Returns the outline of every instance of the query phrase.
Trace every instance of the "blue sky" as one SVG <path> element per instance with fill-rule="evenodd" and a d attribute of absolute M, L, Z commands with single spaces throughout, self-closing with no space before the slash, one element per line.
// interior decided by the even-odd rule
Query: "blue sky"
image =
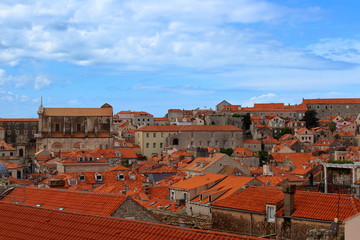
<path fill-rule="evenodd" d="M 71 0 L 48 1 L 42 0 L 1 0 L 0 8 L 0 117 L 38 117 L 36 112 L 42 96 L 45 107 L 99 107 L 106 102 L 114 106 L 114 112 L 123 110 L 146 111 L 160 117 L 170 108 L 181 108 L 188 109 L 212 107 L 224 99 L 233 104 L 249 106 L 257 102 L 301 103 L 302 98 L 360 97 L 360 32 L 359 1 L 317 0 L 274 0 L 270 1 L 250 0 L 174 0 L 170 1 L 154 0 L 141 1 L 137 0 L 95 0 L 91 1 Z"/>

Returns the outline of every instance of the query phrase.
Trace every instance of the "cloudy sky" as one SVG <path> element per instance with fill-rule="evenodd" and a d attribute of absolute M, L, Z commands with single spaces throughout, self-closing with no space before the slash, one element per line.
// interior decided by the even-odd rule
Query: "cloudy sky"
<path fill-rule="evenodd" d="M 114 112 L 122 110 L 146 111 L 158 116 L 163 116 L 169 108 L 182 108 L 187 109 L 213 107 L 224 99 L 233 104 L 249 106 L 257 102 L 274 102 L 299 103 L 305 98 L 360 97 L 360 17 L 358 13 L 360 1 L 344 0 L 175 0 L 168 1 L 158 0 L 95 0 L 91 1 L 73 0 L 1 0 L 0 5 L 0 117 L 37 117 L 36 112 L 42 96 L 45 107 L 99 107 L 106 102 L 114 106 Z"/>

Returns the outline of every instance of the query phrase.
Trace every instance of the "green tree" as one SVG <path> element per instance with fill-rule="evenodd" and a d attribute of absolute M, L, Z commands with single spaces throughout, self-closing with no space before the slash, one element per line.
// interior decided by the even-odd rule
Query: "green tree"
<path fill-rule="evenodd" d="M 243 116 L 242 122 L 243 124 L 243 129 L 248 130 L 250 129 L 251 121 L 250 114 L 248 113 L 244 115 Z"/>
<path fill-rule="evenodd" d="M 241 115 L 237 113 L 235 113 L 231 116 L 234 117 L 241 117 Z"/>
<path fill-rule="evenodd" d="M 233 149 L 231 148 L 220 148 L 220 152 L 229 155 L 227 156 L 231 156 L 233 152 Z"/>
<path fill-rule="evenodd" d="M 275 136 L 276 139 L 278 139 L 282 137 L 282 136 L 286 134 L 290 134 L 292 133 L 290 128 L 286 127 L 280 129 L 280 133 Z"/>
<path fill-rule="evenodd" d="M 311 129 L 309 128 L 317 127 L 318 125 L 318 121 L 319 119 L 315 116 L 317 116 L 317 112 L 314 110 L 307 110 L 305 113 L 304 118 L 303 116 L 302 121 L 305 121 L 306 123 L 306 128 Z"/>
<path fill-rule="evenodd" d="M 258 151 L 260 163 L 260 166 L 263 166 L 263 163 L 267 161 L 269 157 L 269 153 L 267 151 L 263 150 L 259 151 Z"/>
<path fill-rule="evenodd" d="M 331 121 L 332 122 L 329 122 L 328 126 L 330 131 L 332 132 L 332 133 L 336 130 L 337 126 L 335 122 Z"/>

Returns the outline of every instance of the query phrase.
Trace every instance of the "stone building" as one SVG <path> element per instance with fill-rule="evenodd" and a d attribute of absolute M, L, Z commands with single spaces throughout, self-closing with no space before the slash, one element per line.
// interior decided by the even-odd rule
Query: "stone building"
<path fill-rule="evenodd" d="M 168 126 L 145 126 L 136 130 L 135 137 L 135 143 L 139 145 L 141 149 L 141 154 L 148 157 L 155 155 L 161 155 L 161 154 L 165 147 L 172 146 L 177 149 L 181 149 L 193 147 L 218 147 L 233 148 L 243 145 L 243 134 L 242 130 L 234 126 L 229 125 L 225 126 L 219 125 L 172 125 Z"/>
<path fill-rule="evenodd" d="M 117 121 L 127 121 L 133 125 L 137 127 L 147 125 L 154 125 L 154 118 L 152 114 L 142 111 L 138 112 L 136 111 L 132 111 L 128 110 L 130 111 L 121 111 L 114 115 L 114 119 Z"/>
<path fill-rule="evenodd" d="M 321 119 L 328 118 L 334 115 L 339 115 L 345 118 L 347 117 L 356 118 L 360 111 L 360 98 L 339 98 L 337 99 L 303 99 L 303 104 L 306 104 L 308 110 L 314 110 L 318 113 L 317 117 Z"/>
<path fill-rule="evenodd" d="M 3 140 L 7 143 L 13 145 L 17 152 L 16 155 L 23 159 L 27 157 L 33 157 L 35 153 L 35 135 L 38 131 L 38 119 L 32 118 L 13 118 L 9 119 L 0 119 L 0 129 L 3 128 L 1 131 L 3 132 L 2 135 Z"/>
<path fill-rule="evenodd" d="M 45 150 L 54 152 L 65 151 L 73 151 L 77 149 L 81 149 L 88 150 L 98 148 L 113 148 L 113 126 L 112 122 L 113 118 L 113 109 L 109 104 L 105 104 L 100 108 L 45 108 L 41 105 L 38 111 L 39 119 L 38 123 L 39 133 L 36 140 L 37 150 Z"/>

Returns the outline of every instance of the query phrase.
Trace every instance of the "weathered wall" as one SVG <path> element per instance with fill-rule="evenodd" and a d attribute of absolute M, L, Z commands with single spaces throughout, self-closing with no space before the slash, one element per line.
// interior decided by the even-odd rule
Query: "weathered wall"
<path fill-rule="evenodd" d="M 216 229 L 233 232 L 236 232 L 243 235 L 262 236 L 272 234 L 276 232 L 276 226 L 274 222 L 267 222 L 266 215 L 241 212 L 231 211 L 213 208 L 212 209 L 213 228 Z"/>
<path fill-rule="evenodd" d="M 128 219 L 132 219 L 142 221 L 157 223 L 161 223 L 160 222 L 153 213 L 149 211 L 129 197 L 120 205 L 120 207 L 119 208 L 115 210 L 113 214 L 111 214 L 111 216 L 116 217 Z"/>

